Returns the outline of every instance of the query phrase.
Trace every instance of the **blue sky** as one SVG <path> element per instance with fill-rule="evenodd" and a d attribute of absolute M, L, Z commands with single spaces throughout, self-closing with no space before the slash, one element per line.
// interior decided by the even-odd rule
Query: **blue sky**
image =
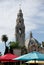
<path fill-rule="evenodd" d="M 24 15 L 24 21 L 26 29 L 25 32 L 26 30 L 26 39 L 29 38 L 29 34 L 31 30 L 33 34 L 33 37 L 37 39 L 41 44 L 43 40 L 44 42 L 44 0 L 0 0 L 0 51 L 3 51 L 2 54 L 4 51 L 5 50 L 4 43 L 2 43 L 1 38 L 2 35 L 5 34 L 8 36 L 10 42 L 11 39 L 11 41 L 14 40 L 15 40 L 15 29 L 17 14 L 19 9 L 19 5 L 21 2 L 21 8 Z"/>

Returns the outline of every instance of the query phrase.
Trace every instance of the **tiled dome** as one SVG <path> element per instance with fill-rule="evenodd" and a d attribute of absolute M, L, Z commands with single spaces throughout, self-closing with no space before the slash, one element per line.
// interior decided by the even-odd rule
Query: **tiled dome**
<path fill-rule="evenodd" d="M 32 32 L 30 32 L 30 38 L 25 41 L 25 45 L 28 50 L 29 45 L 36 44 L 40 45 L 40 44 L 34 37 L 33 39 Z"/>

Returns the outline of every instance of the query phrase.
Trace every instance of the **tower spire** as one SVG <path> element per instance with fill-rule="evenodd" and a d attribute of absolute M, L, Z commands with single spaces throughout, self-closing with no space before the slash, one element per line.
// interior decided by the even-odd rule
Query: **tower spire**
<path fill-rule="evenodd" d="M 15 34 L 16 32 L 16 41 L 20 42 L 19 43 L 19 46 L 23 47 L 25 42 L 25 28 L 23 15 L 21 8 L 21 4 L 20 3 L 20 8 L 18 13 L 17 16 L 16 23 L 17 21 L 16 26 L 15 32 L 16 30 Z"/>
<path fill-rule="evenodd" d="M 21 9 L 21 2 L 19 5 L 19 9 Z"/>
<path fill-rule="evenodd" d="M 32 32 L 30 30 L 30 38 L 34 37 L 32 36 Z"/>
<path fill-rule="evenodd" d="M 21 0 L 20 0 L 19 5 L 19 9 L 21 9 Z"/>

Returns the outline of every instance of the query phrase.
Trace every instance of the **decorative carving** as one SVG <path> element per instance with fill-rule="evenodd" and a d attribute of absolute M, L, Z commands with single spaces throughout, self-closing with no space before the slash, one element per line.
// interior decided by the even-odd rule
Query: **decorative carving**
<path fill-rule="evenodd" d="M 17 21 L 16 26 L 16 41 L 18 41 L 20 46 L 21 46 L 21 47 L 25 45 L 25 28 L 23 16 L 22 10 L 20 8 L 18 15 L 17 14 L 17 18 L 16 23 Z"/>

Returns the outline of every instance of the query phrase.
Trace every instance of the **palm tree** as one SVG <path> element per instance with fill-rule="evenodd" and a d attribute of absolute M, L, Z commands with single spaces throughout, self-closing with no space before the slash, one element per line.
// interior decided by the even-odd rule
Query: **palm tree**
<path fill-rule="evenodd" d="M 6 43 L 8 39 L 7 35 L 2 35 L 2 41 L 5 42 L 5 49 L 6 47 Z"/>

